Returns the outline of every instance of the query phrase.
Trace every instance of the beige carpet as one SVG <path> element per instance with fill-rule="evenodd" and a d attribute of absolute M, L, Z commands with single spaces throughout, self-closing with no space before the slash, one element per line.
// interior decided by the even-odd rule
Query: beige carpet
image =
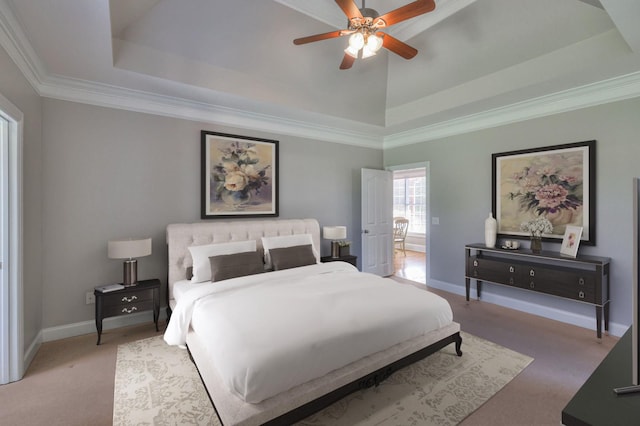
<path fill-rule="evenodd" d="M 357 392 L 302 421 L 300 425 L 456 425 L 490 398 L 524 369 L 533 359 L 467 333 L 463 333 L 462 357 L 456 356 L 452 344 L 429 357 L 395 373 L 378 387 Z M 113 425 L 151 424 L 158 425 L 171 424 L 220 425 L 197 372 L 185 350 L 168 346 L 159 336 L 118 346 L 115 377 Z"/>

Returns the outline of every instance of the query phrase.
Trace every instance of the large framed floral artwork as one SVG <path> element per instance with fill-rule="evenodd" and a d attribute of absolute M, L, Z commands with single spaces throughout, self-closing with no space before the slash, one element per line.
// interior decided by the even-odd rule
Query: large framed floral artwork
<path fill-rule="evenodd" d="M 548 219 L 553 226 L 552 232 L 543 234 L 543 240 L 562 242 L 567 226 L 578 226 L 584 228 L 580 242 L 587 245 L 595 245 L 596 220 L 595 215 L 595 169 L 595 153 L 596 141 L 582 142 L 492 154 L 492 194 L 493 212 L 497 222 L 498 236 L 505 236 L 528 239 L 529 235 L 520 225 L 541 217 Z"/>
<path fill-rule="evenodd" d="M 201 218 L 206 219 L 224 217 L 239 217 L 278 216 L 278 141 L 208 131 L 202 130 L 201 135 Z"/>

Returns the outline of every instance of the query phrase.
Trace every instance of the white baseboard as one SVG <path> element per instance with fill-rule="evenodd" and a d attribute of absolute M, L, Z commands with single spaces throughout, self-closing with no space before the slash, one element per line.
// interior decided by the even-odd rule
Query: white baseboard
<path fill-rule="evenodd" d="M 520 311 L 588 329 L 595 330 L 595 320 L 594 316 L 589 316 L 561 310 L 535 303 L 531 303 L 525 300 L 513 298 L 488 292 L 483 290 L 482 293 L 482 302 L 491 303 Z M 427 286 L 452 293 L 465 296 L 465 287 L 429 278 Z M 622 336 L 630 326 L 611 322 L 609 324 L 609 334 L 618 337 Z M 475 287 L 471 286 L 470 298 L 477 298 Z"/>
<path fill-rule="evenodd" d="M 86 321 L 43 329 L 41 333 L 43 342 L 52 341 L 86 334 L 95 333 L 97 338 L 97 332 L 94 320 Z M 143 312 L 122 316 L 103 319 L 103 332 L 106 330 L 145 323 L 153 323 L 153 314 L 150 312 Z M 160 312 L 159 320 L 166 320 L 166 309 L 161 307 Z"/>
<path fill-rule="evenodd" d="M 418 252 L 426 253 L 426 248 L 424 245 L 412 244 L 406 243 L 405 246 L 406 250 Z"/>

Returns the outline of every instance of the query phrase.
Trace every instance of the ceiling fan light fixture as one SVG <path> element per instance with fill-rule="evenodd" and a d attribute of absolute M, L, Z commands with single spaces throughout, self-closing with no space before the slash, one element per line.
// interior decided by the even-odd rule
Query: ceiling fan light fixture
<path fill-rule="evenodd" d="M 362 50 L 362 57 L 363 59 L 376 55 L 376 51 L 370 49 L 368 45 L 365 45 Z"/>
<path fill-rule="evenodd" d="M 366 44 L 364 47 L 365 49 L 370 50 L 374 54 L 381 48 L 383 43 L 382 38 L 376 35 L 373 34 L 368 36 Z"/>
<path fill-rule="evenodd" d="M 344 52 L 352 57 L 357 59 L 359 50 L 350 45 L 344 51 Z"/>
<path fill-rule="evenodd" d="M 354 32 L 349 38 L 349 47 L 354 49 L 357 51 L 361 49 L 364 46 L 365 42 L 363 34 L 360 32 Z"/>

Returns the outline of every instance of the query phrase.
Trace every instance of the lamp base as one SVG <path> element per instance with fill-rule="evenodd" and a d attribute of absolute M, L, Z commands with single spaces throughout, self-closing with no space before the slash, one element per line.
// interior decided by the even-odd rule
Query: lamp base
<path fill-rule="evenodd" d="M 134 259 L 124 260 L 123 280 L 123 284 L 125 287 L 134 286 L 137 284 L 137 260 Z"/>
<path fill-rule="evenodd" d="M 332 241 L 331 246 L 331 257 L 335 259 L 340 257 L 340 248 L 339 241 Z"/>

